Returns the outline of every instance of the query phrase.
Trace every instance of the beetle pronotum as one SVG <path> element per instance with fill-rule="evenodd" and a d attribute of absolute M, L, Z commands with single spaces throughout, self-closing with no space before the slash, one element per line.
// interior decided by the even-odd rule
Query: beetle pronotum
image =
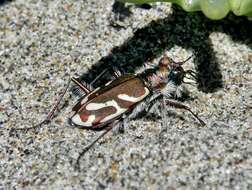
<path fill-rule="evenodd" d="M 120 124 L 120 127 L 125 127 L 127 119 L 131 119 L 137 117 L 138 113 L 144 111 L 148 111 L 155 102 L 161 99 L 163 108 L 167 105 L 177 108 L 187 110 L 203 125 L 205 124 L 189 107 L 171 98 L 180 95 L 180 86 L 185 83 L 184 79 L 189 78 L 195 78 L 195 73 L 191 70 L 183 70 L 182 65 L 191 58 L 189 58 L 182 62 L 175 62 L 165 54 L 164 54 L 157 65 L 152 68 L 144 70 L 141 74 L 125 74 L 121 75 L 119 71 L 114 69 L 113 74 L 115 79 L 93 90 L 91 86 L 105 74 L 109 70 L 106 70 L 99 75 L 90 85 L 85 85 L 75 78 L 71 78 L 63 93 L 47 116 L 45 120 L 35 127 L 27 128 L 31 129 L 41 125 L 51 120 L 56 109 L 70 85 L 70 81 L 73 81 L 85 94 L 73 108 L 73 114 L 69 120 L 70 124 L 81 128 L 94 130 L 99 129 L 104 129 L 106 130 L 88 146 L 86 148 L 80 155 L 77 162 L 79 162 L 79 158 L 102 137 L 107 133 L 116 125 Z M 167 115 L 163 112 L 164 117 Z"/>

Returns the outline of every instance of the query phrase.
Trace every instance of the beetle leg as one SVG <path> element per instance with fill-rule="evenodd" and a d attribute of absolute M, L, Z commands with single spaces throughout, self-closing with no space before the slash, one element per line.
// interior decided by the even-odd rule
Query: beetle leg
<path fill-rule="evenodd" d="M 78 80 L 78 78 L 72 77 L 71 76 L 71 81 L 73 81 L 84 93 L 85 91 L 85 95 L 86 94 L 90 93 L 92 89 L 91 84 L 89 88 L 87 85 L 85 85 Z"/>
<path fill-rule="evenodd" d="M 44 124 L 49 123 L 51 120 L 54 114 L 63 98 L 67 91 L 70 85 L 71 80 L 72 81 L 76 84 L 77 84 L 80 89 L 86 93 L 90 93 L 91 91 L 88 87 L 84 85 L 77 79 L 73 77 L 71 77 L 69 81 L 62 94 L 61 94 L 56 102 L 49 113 L 47 115 L 45 119 L 38 124 L 34 126 L 28 128 L 22 129 L 16 129 L 19 130 L 24 130 L 26 131 L 31 129 L 35 129 L 43 125 Z"/>
<path fill-rule="evenodd" d="M 124 114 L 120 120 L 119 124 L 118 122 L 119 127 L 118 125 L 118 130 L 120 133 L 124 133 L 125 129 L 126 128 L 127 128 L 129 120 L 129 115 Z"/>
<path fill-rule="evenodd" d="M 95 84 L 97 81 L 109 71 L 112 70 L 112 73 L 115 78 L 119 78 L 117 77 L 121 76 L 121 72 L 115 67 L 113 65 L 112 69 L 107 69 L 109 68 L 106 69 L 95 78 L 90 84 L 91 85 Z"/>
<path fill-rule="evenodd" d="M 162 96 L 162 94 L 156 94 L 152 96 L 148 102 L 148 106 L 146 110 L 148 113 L 152 107 Z"/>
<path fill-rule="evenodd" d="M 109 127 L 106 127 L 105 131 L 100 135 L 91 143 L 87 146 L 85 148 L 79 155 L 76 162 L 75 167 L 78 170 L 80 170 L 80 166 L 79 163 L 82 156 L 91 148 L 92 148 L 93 145 L 103 137 L 110 131 L 111 131 L 114 126 L 120 121 L 118 120 L 117 120 L 112 123 L 107 126 Z"/>
<path fill-rule="evenodd" d="M 27 130 L 38 127 L 51 121 L 51 120 L 53 116 L 53 115 L 58 107 L 69 87 L 70 86 L 70 82 L 72 81 L 77 85 L 78 85 L 79 88 L 86 93 L 90 93 L 91 91 L 91 89 L 87 86 L 83 85 L 77 78 L 71 77 L 66 87 L 63 92 L 59 97 L 57 101 L 51 110 L 48 114 L 46 118 L 41 122 L 33 127 L 26 129 Z"/>
<path fill-rule="evenodd" d="M 165 107 L 166 104 L 164 95 L 162 98 L 162 102 L 161 106 L 162 112 L 161 110 L 162 114 L 162 127 L 165 127 L 167 123 L 167 110 L 165 109 L 166 105 Z"/>
<path fill-rule="evenodd" d="M 158 94 L 153 96 L 152 96 L 149 103 L 148 102 L 147 112 L 151 109 L 154 104 L 161 98 L 162 99 L 161 104 L 161 109 L 162 125 L 163 127 L 166 126 L 167 122 L 167 110 L 165 109 L 166 105 L 166 104 L 165 100 L 166 101 L 165 97 L 160 94 Z"/>
<path fill-rule="evenodd" d="M 168 105 L 172 106 L 179 109 L 183 109 L 188 111 L 200 122 L 202 126 L 206 125 L 204 121 L 199 118 L 189 107 L 179 102 L 174 101 L 169 99 L 165 99 L 165 104 Z"/>
<path fill-rule="evenodd" d="M 78 78 L 72 77 L 71 79 L 81 90 L 87 94 L 91 92 L 93 88 L 92 85 L 94 84 L 110 70 L 108 69 L 106 69 L 101 73 L 88 85 L 84 85 Z M 112 73 L 115 78 L 119 78 L 117 77 L 121 76 L 121 72 L 117 69 L 114 67 L 112 67 Z"/>
<path fill-rule="evenodd" d="M 98 75 L 90 84 L 91 85 L 95 84 L 97 81 L 98 80 L 106 73 L 108 72 L 108 69 L 104 69 L 106 70 L 102 70 L 104 71 Z"/>
<path fill-rule="evenodd" d="M 23 130 L 27 131 L 33 129 L 35 129 L 41 126 L 42 125 L 47 123 L 50 122 L 51 118 L 52 118 L 54 113 L 58 107 L 58 106 L 63 98 L 68 89 L 70 85 L 71 79 L 70 79 L 62 94 L 59 97 L 55 104 L 51 110 L 47 115 L 47 116 L 43 121 L 36 125 L 28 128 L 14 129 L 17 130 Z"/>
<path fill-rule="evenodd" d="M 113 66 L 112 69 L 112 73 L 115 78 L 117 78 L 121 76 L 121 73 L 118 68 L 117 68 Z"/>

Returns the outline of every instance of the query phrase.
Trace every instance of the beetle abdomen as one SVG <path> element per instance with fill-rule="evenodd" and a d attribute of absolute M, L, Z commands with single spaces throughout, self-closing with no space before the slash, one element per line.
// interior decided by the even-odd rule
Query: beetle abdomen
<path fill-rule="evenodd" d="M 88 127 L 100 127 L 106 124 L 111 122 L 132 108 L 138 103 L 142 101 L 150 92 L 143 82 L 139 77 L 135 76 L 128 77 L 130 76 L 123 76 L 118 78 L 112 82 L 104 88 L 96 90 L 88 95 L 86 99 L 84 98 L 82 102 L 83 103 L 79 108 L 76 114 L 71 118 L 73 123 L 79 126 Z M 124 78 L 127 77 L 127 80 Z"/>

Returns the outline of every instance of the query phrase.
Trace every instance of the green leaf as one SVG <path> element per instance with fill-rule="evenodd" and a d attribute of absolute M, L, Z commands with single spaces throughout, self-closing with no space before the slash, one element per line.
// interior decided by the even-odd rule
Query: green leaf
<path fill-rule="evenodd" d="M 234 12 L 237 16 L 252 16 L 252 0 L 120 0 L 118 1 L 125 2 L 143 4 L 143 3 L 164 2 L 169 2 L 174 3 L 179 5 L 185 10 L 189 12 L 196 11 L 202 11 L 208 18 L 213 19 L 221 19 L 225 17 L 228 13 L 230 11 Z"/>

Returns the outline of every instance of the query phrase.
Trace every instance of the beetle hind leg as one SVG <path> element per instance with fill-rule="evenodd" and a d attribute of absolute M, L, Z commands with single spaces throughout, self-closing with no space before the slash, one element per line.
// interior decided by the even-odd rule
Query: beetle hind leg
<path fill-rule="evenodd" d="M 43 126 L 41 125 L 46 124 L 50 122 L 53 116 L 53 115 L 57 109 L 59 105 L 67 91 L 70 85 L 71 79 L 70 79 L 67 85 L 60 96 L 59 97 L 58 99 L 51 110 L 47 115 L 45 119 L 39 123 L 34 126 L 28 128 L 14 129 L 16 130 L 20 130 L 20 131 L 22 130 L 27 131 L 33 129 L 38 129 L 36 128 Z"/>
<path fill-rule="evenodd" d="M 84 149 L 79 155 L 76 161 L 75 165 L 75 169 L 80 170 L 80 160 L 82 156 L 84 156 L 85 153 L 89 150 L 103 137 L 109 132 L 113 129 L 113 127 L 117 125 L 120 121 L 119 120 L 115 120 L 113 123 L 109 124 L 108 125 L 103 133 L 102 133 L 92 141 L 89 145 L 87 145 Z"/>
<path fill-rule="evenodd" d="M 50 111 L 45 119 L 41 122 L 35 126 L 31 127 L 31 129 L 34 128 L 36 128 L 51 121 L 52 117 L 59 105 L 63 98 L 63 97 L 65 94 L 70 85 L 70 83 L 71 81 L 75 83 L 78 87 L 82 93 L 86 94 L 90 93 L 93 89 L 93 84 L 102 77 L 103 77 L 104 74 L 110 70 L 108 69 L 106 69 L 101 73 L 89 84 L 82 84 L 84 83 L 80 81 L 79 78 L 71 77 L 69 81 L 67 86 L 62 94 L 59 98 L 56 103 L 53 107 L 51 111 Z M 113 76 L 117 78 L 117 77 L 121 76 L 121 74 L 119 70 L 114 67 L 112 67 Z M 29 127 L 28 129 L 30 129 Z"/>
<path fill-rule="evenodd" d="M 85 93 L 90 93 L 91 91 L 90 87 L 81 83 L 77 78 L 71 77 L 66 87 L 63 92 L 59 97 L 57 101 L 51 110 L 48 114 L 46 118 L 41 122 L 34 127 L 36 127 L 40 126 L 49 122 L 50 122 L 53 117 L 54 114 L 59 105 L 67 91 L 70 85 L 70 83 L 71 81 L 78 85 L 79 88 Z M 32 128 L 34 128 L 33 126 Z"/>
<path fill-rule="evenodd" d="M 71 77 L 71 81 L 73 81 L 77 86 L 79 90 L 86 94 L 90 93 L 93 89 L 92 85 L 84 84 L 77 78 L 73 77 Z"/>
<path fill-rule="evenodd" d="M 47 115 L 46 118 L 39 123 L 34 126 L 28 128 L 16 129 L 19 130 L 23 130 L 27 131 L 33 129 L 35 129 L 42 126 L 43 125 L 49 123 L 52 119 L 55 112 L 58 108 L 58 107 L 67 91 L 70 85 L 70 83 L 71 81 L 78 85 L 79 88 L 85 93 L 90 93 L 91 91 L 90 87 L 87 86 L 83 84 L 77 79 L 73 77 L 72 76 L 69 80 L 67 85 L 63 91 L 58 98 L 56 102 L 53 106 L 52 108 Z"/>
<path fill-rule="evenodd" d="M 112 74 L 114 78 L 117 78 L 121 76 L 121 72 L 116 67 L 112 66 L 113 67 L 109 68 L 106 69 L 97 76 L 90 84 L 90 85 L 94 85 L 98 80 L 104 76 L 107 72 L 112 71 L 111 75 Z"/>
<path fill-rule="evenodd" d="M 112 73 L 115 78 L 117 78 L 121 76 L 121 73 L 119 69 L 113 66 L 112 69 Z"/>

